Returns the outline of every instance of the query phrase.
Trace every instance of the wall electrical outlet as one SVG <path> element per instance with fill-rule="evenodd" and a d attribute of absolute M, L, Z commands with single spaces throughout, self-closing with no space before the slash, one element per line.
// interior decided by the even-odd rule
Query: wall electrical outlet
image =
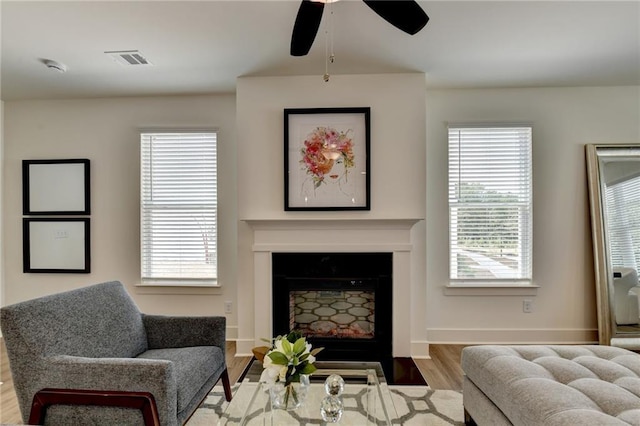
<path fill-rule="evenodd" d="M 232 313 L 232 302 L 230 301 L 225 301 L 224 304 L 224 312 L 228 314 Z"/>
<path fill-rule="evenodd" d="M 534 308 L 533 304 L 533 300 L 532 300 L 527 299 L 523 300 L 523 312 L 526 313 L 532 313 Z"/>

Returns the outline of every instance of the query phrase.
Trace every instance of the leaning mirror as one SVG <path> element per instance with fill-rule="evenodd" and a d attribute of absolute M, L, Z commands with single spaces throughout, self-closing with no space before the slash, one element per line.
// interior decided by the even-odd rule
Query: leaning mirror
<path fill-rule="evenodd" d="M 599 338 L 600 344 L 624 347 L 629 349 L 640 350 L 640 284 L 638 278 L 640 263 L 640 144 L 618 145 L 600 145 L 588 144 L 586 148 L 587 167 L 596 286 Z"/>

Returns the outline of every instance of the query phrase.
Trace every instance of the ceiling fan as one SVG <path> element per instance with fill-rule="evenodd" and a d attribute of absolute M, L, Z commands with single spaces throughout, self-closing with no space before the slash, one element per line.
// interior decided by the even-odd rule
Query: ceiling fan
<path fill-rule="evenodd" d="M 417 34 L 427 23 L 429 18 L 415 0 L 363 0 L 363 2 L 382 18 L 397 28 L 411 35 Z M 290 52 L 291 56 L 303 56 L 308 53 L 315 39 L 322 17 L 325 3 L 339 0 L 302 0 L 293 28 Z"/>

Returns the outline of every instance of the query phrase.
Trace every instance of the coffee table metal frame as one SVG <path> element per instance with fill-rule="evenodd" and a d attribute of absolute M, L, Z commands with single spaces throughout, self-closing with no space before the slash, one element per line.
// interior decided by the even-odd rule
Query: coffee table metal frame
<path fill-rule="evenodd" d="M 263 369 L 258 361 L 253 361 L 255 365 L 251 367 L 219 421 L 219 426 L 242 425 L 240 426 L 265 425 L 279 426 L 307 424 L 324 424 L 320 411 L 320 403 L 325 396 L 324 381 L 330 374 L 340 374 L 345 380 L 345 388 L 342 399 L 345 406 L 342 418 L 336 425 L 355 425 L 359 426 L 372 425 L 390 425 L 398 416 L 380 364 L 376 362 L 316 362 L 318 369 L 312 376 L 312 380 L 307 399 L 302 407 L 289 411 L 272 408 L 267 385 L 259 383 L 257 373 Z"/>

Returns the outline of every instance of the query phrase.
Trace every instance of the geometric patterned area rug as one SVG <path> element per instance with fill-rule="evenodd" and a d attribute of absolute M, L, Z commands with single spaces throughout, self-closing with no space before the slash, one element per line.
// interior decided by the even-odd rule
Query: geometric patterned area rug
<path fill-rule="evenodd" d="M 393 425 L 414 426 L 464 425 L 464 420 L 462 400 L 462 396 L 460 392 L 444 390 L 433 390 L 427 386 L 388 385 L 399 419 L 392 422 Z M 216 385 L 207 398 L 185 426 L 203 426 L 217 425 L 218 421 L 228 404 L 224 397 L 221 385 Z M 232 392 L 235 393 L 239 385 L 237 384 L 232 387 Z M 322 424 L 313 422 L 308 425 Z"/>
<path fill-rule="evenodd" d="M 464 416 L 462 398 L 462 393 L 450 390 L 433 390 L 427 386 L 413 386 L 391 385 L 389 387 L 399 418 L 398 425 L 427 425 L 431 426 L 444 425 L 464 425 Z"/>

